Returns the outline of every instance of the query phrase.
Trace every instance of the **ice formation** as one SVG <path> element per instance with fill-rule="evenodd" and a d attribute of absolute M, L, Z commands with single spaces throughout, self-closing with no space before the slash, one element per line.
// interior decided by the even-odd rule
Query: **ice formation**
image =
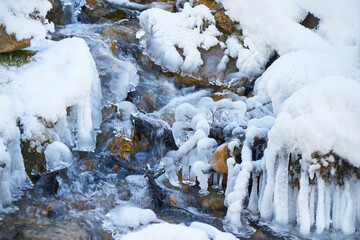
<path fill-rule="evenodd" d="M 235 232 L 241 228 L 241 213 L 245 207 L 252 213 L 259 213 L 263 220 L 284 225 L 296 223 L 301 233 L 307 234 L 314 229 L 318 234 L 331 227 L 349 235 L 359 228 L 360 215 L 356 202 L 358 198 L 358 178 L 360 163 L 356 151 L 359 144 L 358 99 L 360 75 L 360 34 L 360 2 L 355 0 L 348 0 L 341 3 L 335 0 L 329 1 L 242 0 L 218 0 L 232 21 L 238 23 L 236 27 L 240 31 L 230 35 L 224 44 L 215 40 L 218 35 L 213 31 L 211 46 L 218 44 L 225 47 L 225 54 L 216 70 L 224 70 L 230 58 L 235 58 L 239 76 L 258 77 L 254 89 L 255 96 L 239 102 L 237 121 L 231 119 L 235 109 L 216 117 L 216 111 L 222 105 L 225 110 L 233 103 L 229 100 L 216 103 L 207 98 L 201 99 L 197 105 L 187 103 L 179 105 L 175 112 L 175 122 L 172 127 L 174 140 L 179 149 L 167 153 L 163 160 L 167 176 L 173 184 L 177 184 L 177 170 L 181 167 L 183 183 L 195 184 L 196 176 L 202 193 L 206 192 L 210 166 L 208 159 L 218 143 L 209 137 L 209 130 L 218 125 L 225 135 L 236 139 L 226 138 L 230 145 L 241 145 L 241 163 L 237 163 L 233 157 L 227 159 L 228 173 L 225 203 L 228 209 L 225 221 L 228 229 Z M 141 18 L 142 29 L 138 34 L 143 48 L 153 61 L 167 70 L 175 72 L 180 70 L 184 73 L 194 71 L 203 63 L 198 52 L 189 50 L 186 36 L 200 40 L 191 49 L 202 47 L 203 34 L 208 30 L 201 29 L 203 19 L 207 19 L 212 27 L 214 20 L 205 7 L 195 22 L 199 25 L 188 25 L 199 6 L 192 8 L 186 4 L 183 12 L 174 14 L 158 10 L 149 10 L 142 13 Z M 320 20 L 312 30 L 301 22 L 311 14 Z M 266 70 L 271 56 L 278 57 Z M 248 190 L 250 182 L 253 186 Z M 175 24 L 173 19 L 179 19 Z"/>
<path fill-rule="evenodd" d="M 37 41 L 45 38 L 47 31 L 52 30 L 54 28 L 53 24 L 49 24 L 46 19 L 43 25 L 39 19 L 41 18 L 45 18 L 46 14 L 52 7 L 50 2 L 46 0 L 19 0 L 15 1 L 11 0 L 2 0 L 0 3 L 0 25 L 4 25 L 8 34 L 14 33 L 18 41 L 27 38 L 32 38 L 33 41 Z"/>
<path fill-rule="evenodd" d="M 41 153 L 48 147 L 48 155 L 50 162 L 57 158 L 53 155 L 60 149 L 62 162 L 70 162 L 70 155 L 66 148 L 70 147 L 85 151 L 90 151 L 94 149 L 96 134 L 95 130 L 99 127 L 101 119 L 100 107 L 101 95 L 99 78 L 94 61 L 84 40 L 77 38 L 69 38 L 58 42 L 44 41 L 38 43 L 36 49 L 37 53 L 31 62 L 20 67 L 6 67 L 0 66 L 0 112 L 2 117 L 0 121 L 0 162 L 1 166 L 0 173 L 0 210 L 4 209 L 11 202 L 11 196 L 19 187 L 23 185 L 27 177 L 25 172 L 23 160 L 21 153 L 21 141 L 25 142 L 29 141 L 30 148 Z M 61 146 L 57 143 L 58 148 L 48 143 L 62 142 Z"/>
<path fill-rule="evenodd" d="M 73 162 L 73 158 L 72 154 L 70 150 L 66 145 L 61 142 L 55 141 L 47 146 L 44 152 L 46 160 L 46 166 L 47 170 L 52 171 L 54 171 L 69 167 L 72 163 Z"/>
<path fill-rule="evenodd" d="M 221 34 L 214 25 L 215 20 L 209 9 L 202 4 L 193 8 L 186 2 L 182 12 L 173 13 L 160 9 L 150 9 L 141 13 L 140 18 L 140 24 L 142 28 L 137 34 L 137 38 L 139 38 L 140 46 L 144 49 L 144 53 L 148 55 L 152 61 L 161 66 L 167 71 L 176 72 L 180 70 L 184 73 L 191 73 L 196 71 L 203 63 L 200 52 L 198 48 L 207 50 L 211 47 L 216 45 L 220 42 L 215 38 Z M 205 25 L 205 20 L 208 24 L 208 26 Z M 181 53 L 176 49 L 181 49 Z"/>
<path fill-rule="evenodd" d="M 134 91 L 139 82 L 139 78 L 136 67 L 132 62 L 128 61 L 120 60 L 119 57 L 115 56 L 110 49 L 101 38 L 102 38 L 99 33 L 100 29 L 98 25 L 86 24 L 71 24 L 59 31 L 59 34 L 65 36 L 74 35 L 85 40 L 91 50 L 91 53 L 95 61 L 97 69 L 98 69 L 102 87 L 103 98 L 102 101 L 102 105 L 109 106 L 113 104 L 117 104 L 122 101 L 127 97 L 128 92 Z"/>
<path fill-rule="evenodd" d="M 169 179 L 174 185 L 177 185 L 177 165 L 180 164 L 182 169 L 182 181 L 187 184 L 194 185 L 196 178 L 200 183 L 202 194 L 206 194 L 208 185 L 207 183 L 209 175 L 205 172 L 210 171 L 211 167 L 208 161 L 217 144 L 216 140 L 208 137 L 211 127 L 224 127 L 231 124 L 234 128 L 245 123 L 246 104 L 242 101 L 232 101 L 226 98 L 215 103 L 210 97 L 202 97 L 199 101 L 196 107 L 188 103 L 180 104 L 175 111 L 175 122 L 172 127 L 173 136 L 175 141 L 179 148 L 177 151 L 171 151 L 167 153 L 163 160 L 166 168 L 166 172 Z"/>
<path fill-rule="evenodd" d="M 323 232 L 325 228 L 329 228 L 331 221 L 334 229 L 340 229 L 346 234 L 353 233 L 357 227 L 355 225 L 359 218 L 358 211 L 355 203 L 359 197 L 356 188 L 359 183 L 357 173 L 360 162 L 357 150 L 360 139 L 358 133 L 360 129 L 360 124 L 356 119 L 360 118 L 359 96 L 360 84 L 353 80 L 341 77 L 328 77 L 317 82 L 306 86 L 292 95 L 284 104 L 269 135 L 268 147 L 266 151 L 266 165 L 267 179 L 260 208 L 260 212 L 263 218 L 268 219 L 273 216 L 276 222 L 284 224 L 295 221 L 299 224 L 301 232 L 308 233 L 312 225 L 315 224 L 317 233 Z"/>

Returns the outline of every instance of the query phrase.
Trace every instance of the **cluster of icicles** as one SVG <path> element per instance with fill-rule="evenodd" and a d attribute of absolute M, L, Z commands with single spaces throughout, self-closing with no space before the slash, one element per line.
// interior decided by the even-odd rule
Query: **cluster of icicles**
<path fill-rule="evenodd" d="M 345 234 L 351 234 L 355 232 L 360 219 L 360 208 L 356 203 L 360 195 L 360 181 L 354 176 L 342 177 L 341 183 L 334 181 L 326 181 L 320 173 L 320 166 L 327 166 L 337 161 L 331 155 L 322 160 L 322 165 L 314 164 L 314 159 L 298 159 L 299 153 L 288 151 L 284 148 L 268 147 L 261 159 L 253 159 L 253 151 L 255 139 L 263 139 L 266 143 L 268 139 L 268 134 L 274 123 L 274 117 L 266 116 L 258 119 L 254 118 L 248 121 L 246 130 L 240 127 L 244 120 L 233 121 L 236 119 L 244 119 L 245 107 L 239 102 L 233 102 L 229 101 L 216 103 L 205 97 L 196 108 L 189 104 L 182 104 L 176 111 L 176 121 L 173 127 L 173 134 L 180 150 L 168 152 L 163 161 L 167 170 L 167 176 L 173 185 L 179 185 L 177 171 L 179 167 L 175 162 L 180 162 L 183 183 L 193 185 L 198 181 L 200 188 L 200 195 L 208 194 L 208 180 L 212 177 L 213 188 L 218 187 L 221 191 L 222 173 L 210 173 L 211 166 L 207 161 L 217 145 L 215 140 L 208 137 L 210 124 L 209 116 L 205 109 L 212 109 L 212 114 L 218 109 L 225 105 L 237 109 L 239 114 L 235 116 L 229 116 L 233 126 L 231 130 L 234 135 L 244 134 L 245 141 L 234 140 L 229 142 L 229 147 L 230 156 L 235 147 L 241 146 L 241 163 L 236 163 L 234 156 L 227 159 L 228 174 L 225 192 L 225 204 L 228 208 L 225 220 L 225 224 L 233 231 L 242 227 L 241 213 L 246 207 L 252 214 L 259 214 L 263 220 L 281 225 L 296 224 L 301 234 L 307 235 L 311 232 L 322 233 L 327 229 L 341 230 Z M 291 169 L 297 167 L 296 177 L 290 175 Z M 335 175 L 334 168 L 333 170 L 327 174 Z M 247 190 L 251 183 L 251 191 Z"/>

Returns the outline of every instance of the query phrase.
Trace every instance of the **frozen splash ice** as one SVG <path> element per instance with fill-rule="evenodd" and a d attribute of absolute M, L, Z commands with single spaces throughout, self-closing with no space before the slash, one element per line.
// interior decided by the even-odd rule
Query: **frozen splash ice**
<path fill-rule="evenodd" d="M 0 67 L 2 72 L 8 81 L 0 85 L 0 97 L 1 101 L 0 112 L 3 117 L 0 121 L 0 158 L 1 163 L 0 176 L 1 180 L 0 193 L 1 210 L 11 202 L 11 194 L 24 184 L 27 178 L 21 153 L 20 141 L 34 141 L 30 144 L 39 152 L 43 152 L 49 142 L 61 142 L 60 152 L 64 153 L 63 160 L 67 162 L 71 161 L 68 149 L 70 147 L 85 151 L 92 151 L 95 146 L 96 129 L 98 128 L 101 120 L 100 106 L 101 96 L 100 82 L 94 61 L 84 40 L 77 38 L 70 38 L 58 42 L 46 41 L 40 42 L 36 48 L 37 52 L 32 62 L 19 68 L 12 68 Z M 48 160 L 55 160 L 50 143 L 51 156 Z"/>

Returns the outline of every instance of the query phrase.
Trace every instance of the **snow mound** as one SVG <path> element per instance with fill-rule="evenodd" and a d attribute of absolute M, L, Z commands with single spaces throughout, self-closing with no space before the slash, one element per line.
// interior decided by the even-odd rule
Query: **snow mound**
<path fill-rule="evenodd" d="M 0 3 L 0 25 L 4 25 L 8 34 L 14 33 L 18 41 L 27 38 L 32 38 L 33 41 L 37 41 L 45 38 L 47 32 L 54 30 L 54 24 L 49 24 L 45 17 L 47 13 L 51 8 L 52 6 L 50 2 L 46 0 L 19 0 L 15 1 L 11 0 L 2 0 Z M 35 13 L 38 18 L 44 18 L 45 20 L 44 25 L 38 20 L 33 19 L 30 15 L 34 14 Z"/>
<path fill-rule="evenodd" d="M 287 53 L 299 50 L 324 49 L 330 46 L 343 46 L 350 45 L 355 46 L 359 41 L 360 23 L 360 17 L 358 13 L 360 6 L 359 1 L 353 0 L 348 0 L 344 2 L 340 2 L 335 0 L 330 1 L 322 0 L 315 3 L 309 0 L 305 1 L 295 0 L 296 1 L 278 0 L 269 1 L 263 0 L 246 0 L 242 1 L 230 0 L 218 0 L 226 10 L 226 14 L 234 21 L 240 23 L 240 27 L 243 35 L 240 37 L 236 36 L 235 39 L 241 39 L 243 43 L 232 41 L 227 43 L 228 49 L 233 52 L 234 58 L 237 54 L 237 66 L 241 72 L 248 74 L 261 74 L 266 63 L 275 51 L 281 56 Z M 312 30 L 305 27 L 300 24 L 309 12 L 320 19 L 317 29 Z"/>
<path fill-rule="evenodd" d="M 357 47 L 343 47 L 341 48 L 332 48 L 324 50 L 304 50 L 290 53 L 282 56 L 271 65 L 257 81 L 255 89 L 258 96 L 262 96 L 270 99 L 275 113 L 278 113 L 282 104 L 287 98 L 307 84 L 317 81 L 327 76 L 341 76 L 356 79 L 360 79 L 360 70 L 359 68 L 360 56 L 357 52 Z"/>
<path fill-rule="evenodd" d="M 360 124 L 357 120 L 360 116 L 360 95 L 359 97 L 360 84 L 354 80 L 341 77 L 328 77 L 317 82 L 306 86 L 292 95 L 284 104 L 277 118 L 274 126 L 270 133 L 268 152 L 278 151 L 283 148 L 290 152 L 297 150 L 301 152 L 304 158 L 310 158 L 312 153 L 316 151 L 325 154 L 332 150 L 345 159 L 351 164 L 356 167 L 360 167 L 360 158 L 357 147 L 360 142 L 360 136 L 357 134 L 360 129 Z"/>
<path fill-rule="evenodd" d="M 107 214 L 105 215 L 108 219 L 109 223 L 105 224 L 107 225 L 110 223 L 111 225 L 119 227 L 124 227 L 137 228 L 141 226 L 145 226 L 152 222 L 157 221 L 157 218 L 155 214 L 152 210 L 148 209 L 141 209 L 136 207 L 128 206 L 118 206 Z"/>
<path fill-rule="evenodd" d="M 58 42 L 46 41 L 39 42 L 33 61 L 21 67 L 6 67 L 0 66 L 0 113 L 2 117 L 0 121 L 0 162 L 4 166 L 0 171 L 0 211 L 10 203 L 11 194 L 23 184 L 26 178 L 20 146 L 20 141 L 30 141 L 30 148 L 35 148 L 39 152 L 43 152 L 49 142 L 59 141 L 70 147 L 75 147 L 80 150 L 89 151 L 94 150 L 96 134 L 95 130 L 99 127 L 101 119 L 100 105 L 101 97 L 100 82 L 94 61 L 84 40 L 77 38 L 69 38 Z M 66 161 L 70 159 L 67 149 Z"/>
<path fill-rule="evenodd" d="M 203 223 L 193 222 L 189 227 L 182 225 L 178 225 L 166 223 L 156 224 L 151 225 L 137 232 L 126 234 L 121 240 L 134 240 L 143 239 L 156 240 L 160 239 L 165 240 L 211 240 L 209 239 L 218 240 L 235 240 L 236 238 L 232 235 L 228 233 L 224 233 L 209 225 Z"/>
<path fill-rule="evenodd" d="M 164 10 L 155 8 L 147 10 L 141 13 L 140 18 L 140 24 L 142 28 L 137 34 L 137 38 L 139 38 L 140 46 L 144 49 L 144 53 L 148 55 L 155 64 L 162 66 L 165 70 L 173 72 L 183 71 L 183 73 L 191 73 L 196 71 L 203 63 L 198 47 L 207 50 L 211 47 L 217 45 L 220 41 L 215 37 L 221 34 L 214 25 L 215 20 L 209 9 L 203 5 L 199 5 L 193 8 L 186 2 L 183 11 L 176 13 L 171 13 Z M 181 49 L 181 55 L 177 49 Z M 204 25 L 206 21 L 208 26 Z"/>

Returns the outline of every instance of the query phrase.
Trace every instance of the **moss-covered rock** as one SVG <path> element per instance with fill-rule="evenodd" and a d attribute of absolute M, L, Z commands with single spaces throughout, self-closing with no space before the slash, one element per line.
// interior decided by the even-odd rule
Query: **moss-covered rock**
<path fill-rule="evenodd" d="M 32 58 L 36 53 L 36 52 L 28 50 L 18 50 L 16 51 L 8 52 L 4 53 L 0 53 L 0 65 L 7 66 L 15 66 L 19 67 L 30 62 Z M 1 42 L 0 44 L 1 46 Z"/>

